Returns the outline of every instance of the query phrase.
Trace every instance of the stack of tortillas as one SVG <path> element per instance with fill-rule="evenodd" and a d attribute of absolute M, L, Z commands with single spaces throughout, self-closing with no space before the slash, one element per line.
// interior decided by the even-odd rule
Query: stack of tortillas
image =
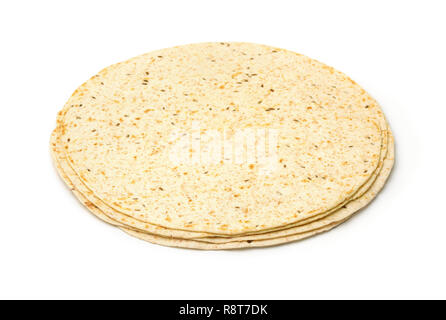
<path fill-rule="evenodd" d="M 306 238 L 331 229 L 346 220 L 370 202 L 383 187 L 394 163 L 394 141 L 385 118 L 377 102 L 352 80 L 337 70 L 300 54 L 268 46 L 246 43 L 203 43 L 165 49 L 145 54 L 105 68 L 77 89 L 58 116 L 57 127 L 52 134 L 51 147 L 55 163 L 61 176 L 77 197 L 94 215 L 138 238 L 162 245 L 200 249 L 227 249 L 276 245 Z"/>

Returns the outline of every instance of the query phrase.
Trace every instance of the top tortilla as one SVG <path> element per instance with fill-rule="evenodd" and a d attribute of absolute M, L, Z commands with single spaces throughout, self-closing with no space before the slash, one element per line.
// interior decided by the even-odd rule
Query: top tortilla
<path fill-rule="evenodd" d="M 173 229 L 221 234 L 233 234 L 274 228 L 304 220 L 336 207 L 350 197 L 367 181 L 378 165 L 381 148 L 381 131 L 385 122 L 384 117 L 377 103 L 359 86 L 340 72 L 307 57 L 288 51 L 261 45 L 242 43 L 204 43 L 166 49 L 143 55 L 105 69 L 81 86 L 68 101 L 59 118 L 61 139 L 71 166 L 85 184 L 96 196 L 115 209 L 141 221 Z M 276 129 L 278 133 L 278 169 L 268 175 L 260 175 L 258 165 L 228 163 L 179 165 L 169 161 L 170 139 L 174 130 L 189 132 L 193 121 L 198 122 L 202 130 L 225 130 L 230 133 L 237 129 L 254 128 Z"/>

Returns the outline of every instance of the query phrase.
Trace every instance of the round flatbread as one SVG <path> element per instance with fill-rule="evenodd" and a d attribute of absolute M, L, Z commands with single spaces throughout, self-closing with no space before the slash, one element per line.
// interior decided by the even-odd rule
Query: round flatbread
<path fill-rule="evenodd" d="M 334 209 L 351 198 L 372 177 L 380 162 L 385 120 L 378 105 L 365 91 L 343 74 L 312 59 L 284 50 L 259 45 L 240 43 L 219 44 L 211 43 L 171 48 L 143 55 L 103 70 L 75 92 L 60 115 L 59 124 L 61 147 L 71 168 L 94 195 L 113 209 L 141 222 L 169 229 L 225 235 L 255 233 L 298 223 Z M 212 130 L 234 137 L 239 129 L 274 130 L 277 135 L 276 166 L 266 174 L 262 173 L 264 163 L 249 163 L 247 150 L 243 162 L 221 160 L 215 163 L 173 163 L 170 158 L 173 138 L 177 133 L 194 136 L 195 123 L 199 124 L 199 133 Z"/>

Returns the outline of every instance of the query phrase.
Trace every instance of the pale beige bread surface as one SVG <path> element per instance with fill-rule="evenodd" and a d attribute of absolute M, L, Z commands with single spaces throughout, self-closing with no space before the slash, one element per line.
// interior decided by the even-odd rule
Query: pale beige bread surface
<path fill-rule="evenodd" d="M 90 190 L 107 204 L 133 218 L 168 228 L 219 234 L 239 234 L 262 231 L 299 222 L 335 208 L 353 195 L 369 180 L 379 163 L 381 139 L 384 118 L 376 102 L 344 75 L 311 59 L 287 51 L 249 44 L 201 44 L 162 51 L 138 57 L 104 71 L 82 86 L 71 98 L 59 119 L 63 147 L 73 168 Z M 199 120 L 203 128 L 233 128 L 279 126 L 279 156 L 287 164 L 276 175 L 261 183 L 255 173 L 245 166 L 227 165 L 210 168 L 205 175 L 201 168 L 177 168 L 176 172 L 164 160 L 169 125 L 189 129 L 191 120 Z M 186 58 L 196 62 L 187 65 L 210 67 L 196 69 L 174 64 Z M 238 67 L 247 72 L 247 65 L 258 73 L 230 74 Z M 231 202 L 246 211 L 240 215 L 240 211 L 222 206 Z M 259 51 L 264 58 L 259 64 L 248 63 L 257 59 Z M 220 77 L 208 82 L 210 75 L 199 72 L 209 72 Z M 264 100 L 253 103 L 250 99 L 259 98 L 261 92 Z M 231 56 L 222 52 L 237 47 Z M 243 81 L 230 82 L 239 75 L 243 76 Z M 216 191 L 210 200 L 208 189 Z M 249 188 L 240 181 L 250 180 Z M 114 198 L 116 194 L 123 195 L 122 200 Z M 224 79 L 229 81 L 214 88 Z M 233 109 L 222 108 L 232 103 Z M 287 99 L 289 104 L 280 105 Z M 231 191 L 224 189 L 230 184 Z M 134 190 L 140 191 L 135 198 Z M 239 56 L 250 56 L 248 60 Z"/>
<path fill-rule="evenodd" d="M 118 219 L 117 221 L 123 221 L 127 224 L 134 228 L 144 226 L 143 231 L 162 235 L 162 236 L 186 238 L 199 238 L 204 236 L 193 233 L 188 234 L 183 231 L 177 232 L 174 230 L 162 230 L 165 229 L 155 226 L 148 226 L 147 224 L 135 223 L 131 218 L 123 216 L 125 217 Z M 109 207 L 101 205 L 100 201 L 92 195 L 92 193 L 87 189 L 83 189 L 84 195 L 87 194 L 86 198 L 92 202 L 88 202 L 88 207 L 96 206 L 100 209 L 105 209 L 106 213 L 111 210 Z M 370 186 L 373 181 L 374 181 L 380 170 L 374 171 L 374 177 L 368 181 L 367 185 Z M 285 231 L 289 234 L 295 233 L 297 231 L 293 228 L 289 228 Z M 367 189 L 363 187 L 363 191 L 355 195 L 354 199 L 360 197 Z M 115 212 L 112 212 L 111 218 L 116 218 L 117 214 L 119 218 L 119 214 Z M 384 149 L 386 150 L 382 153 L 383 158 L 387 152 L 387 142 Z M 310 219 L 309 223 L 319 217 L 315 217 L 314 219 Z M 56 148 L 56 144 L 54 140 L 53 143 L 55 149 Z M 59 155 L 63 160 L 63 153 Z M 328 213 L 320 216 L 321 217 L 328 215 Z M 382 159 L 379 166 L 382 167 Z M 53 138 L 55 140 L 55 132 Z M 78 186 L 82 187 L 82 183 Z M 68 172 L 70 169 L 68 166 Z M 303 223 L 298 224 L 302 225 Z"/>
<path fill-rule="evenodd" d="M 122 230 L 131 235 L 145 241 L 166 246 L 205 250 L 219 250 L 238 249 L 258 247 L 268 247 L 301 240 L 329 230 L 346 221 L 356 212 L 367 205 L 376 195 L 382 188 L 390 174 L 394 161 L 394 147 L 392 143 L 389 152 L 389 156 L 384 162 L 384 166 L 382 172 L 370 191 L 364 196 L 352 202 L 347 208 L 343 209 L 344 213 L 339 213 L 347 217 L 341 220 L 334 219 L 332 223 L 330 218 L 324 221 L 327 223 L 320 227 L 301 233 L 278 237 L 256 240 L 242 240 L 242 237 L 236 241 L 230 241 L 223 243 L 211 243 L 199 240 L 171 239 L 132 230 L 121 227 Z M 350 211 L 347 215 L 347 211 Z"/>
<path fill-rule="evenodd" d="M 63 166 L 70 171 L 70 167 L 66 165 L 62 154 L 58 152 L 57 141 L 57 136 L 56 131 L 52 133 L 51 141 L 52 149 L 51 155 L 52 154 L 56 167 L 61 177 L 78 199 L 95 215 L 106 222 L 116 226 L 122 226 L 149 233 L 169 237 L 176 237 L 188 239 L 199 238 L 213 235 L 211 234 L 207 234 L 186 232 L 179 230 L 173 230 L 151 225 L 143 225 L 140 221 L 124 216 L 121 215 L 109 207 L 105 206 L 101 201 L 94 197 L 94 196 L 90 190 L 84 188 L 83 192 L 76 189 L 67 173 L 63 170 Z M 101 208 L 110 214 L 108 216 Z M 78 187 L 82 188 L 82 184 L 79 184 Z M 139 230 L 138 227 L 144 228 Z M 128 225 L 122 224 L 127 223 Z"/>
<path fill-rule="evenodd" d="M 165 230 L 161 230 L 162 228 L 154 226 L 147 226 L 145 223 L 143 231 L 150 232 L 154 230 L 158 230 L 159 231 L 154 233 L 159 233 L 160 230 L 165 232 L 161 232 L 161 235 L 168 236 L 180 237 L 184 237 L 186 235 L 183 231 L 176 233 L 175 231 Z M 101 205 L 100 201 L 92 195 L 91 191 L 85 188 L 83 192 L 86 192 L 86 198 L 92 202 L 87 204 L 89 208 L 93 205 L 98 206 L 100 210 L 102 208 L 106 210 L 106 212 L 111 210 L 110 208 L 105 206 Z M 142 225 L 141 223 L 137 224 L 132 221 L 132 218 L 124 217 L 119 218 L 119 213 L 112 212 L 112 218 L 118 219 L 118 221 L 124 221 L 128 224 L 135 228 Z M 193 233 L 187 234 L 187 238 L 200 237 L 197 233 Z M 359 195 L 355 195 L 355 198 L 359 197 L 363 192 Z M 375 179 L 378 171 L 374 173 Z M 55 141 L 53 143 L 54 147 L 56 147 Z M 372 183 L 369 180 L 368 184 Z M 380 165 L 381 168 L 381 162 Z M 118 215 L 118 217 L 115 216 Z M 63 159 L 63 154 L 62 157 Z M 71 180 L 70 183 L 71 185 Z M 365 193 L 365 188 L 364 191 Z"/>
<path fill-rule="evenodd" d="M 135 228 L 139 226 L 146 232 L 157 232 L 160 236 L 171 237 L 174 235 L 178 237 L 191 238 L 190 233 L 179 230 L 172 230 L 172 232 L 168 229 L 152 225 L 146 225 L 139 221 L 136 223 L 132 223 L 130 218 L 115 211 L 111 208 L 103 204 L 100 200 L 96 199 L 90 190 L 83 188 L 80 182 L 76 188 L 73 182 L 72 178 L 77 178 L 77 176 L 71 172 L 71 178 L 65 170 L 71 171 L 71 169 L 66 163 L 66 161 L 59 149 L 57 142 L 57 130 L 54 130 L 51 136 L 51 152 L 53 161 L 60 176 L 81 203 L 85 205 L 89 210 L 91 212 L 100 219 L 114 226 L 125 226 L 129 228 Z M 207 236 L 207 234 L 202 234 L 202 236 Z M 124 223 L 128 223 L 130 225 L 125 225 Z M 103 210 L 104 210 L 108 213 L 106 214 Z"/>
<path fill-rule="evenodd" d="M 160 230 L 164 232 L 154 232 L 164 236 L 168 236 L 189 238 L 202 237 L 200 236 L 195 236 L 198 234 L 186 234 L 183 232 L 178 232 L 167 230 L 161 230 L 162 228 L 151 225 L 149 229 L 147 225 L 144 225 L 143 231 L 151 233 L 154 233 L 149 230 Z M 84 192 L 87 192 L 87 199 L 92 201 L 88 203 L 88 207 L 94 206 L 99 206 L 99 209 L 104 208 L 100 203 L 98 204 L 98 200 L 93 196 L 89 190 L 85 189 L 84 188 Z M 139 225 L 131 221 L 131 218 L 124 218 L 125 222 L 135 228 Z M 285 233 L 290 234 L 295 233 L 297 229 L 291 228 L 286 229 L 288 230 L 284 230 Z M 369 180 L 372 180 L 367 183 L 370 187 L 371 182 L 375 179 L 380 170 L 377 170 L 374 174 L 374 178 Z M 366 190 L 363 186 L 364 189 L 363 192 L 355 195 L 355 199 L 362 195 Z M 55 138 L 53 142 L 54 147 L 56 147 Z M 111 209 L 109 207 L 105 207 L 106 211 Z M 382 160 L 380 163 L 380 169 L 382 166 Z M 115 214 L 111 217 L 115 217 L 117 213 L 113 213 Z M 384 155 L 386 154 L 386 151 L 381 154 Z M 320 216 L 322 217 L 328 214 L 325 214 Z M 139 226 L 143 225 L 140 222 Z M 63 158 L 63 155 L 60 157 Z M 387 143 L 385 146 L 387 147 Z"/>
<path fill-rule="evenodd" d="M 283 238 L 279 238 L 268 240 L 252 241 L 240 241 L 224 243 L 220 244 L 216 243 L 209 243 L 193 240 L 189 240 L 173 238 L 167 238 L 136 231 L 121 227 L 124 232 L 139 239 L 155 244 L 171 247 L 204 250 L 221 250 L 240 249 L 260 247 L 268 247 L 296 241 L 302 240 L 326 231 L 330 230 L 343 222 L 338 222 L 324 227 L 320 229 L 310 231 Z"/>
<path fill-rule="evenodd" d="M 202 243 L 196 241 L 184 242 L 188 240 L 157 236 L 150 234 L 136 231 L 126 227 L 121 227 L 121 230 L 129 234 L 142 240 L 161 245 L 172 247 L 206 250 L 239 249 L 249 247 L 245 244 L 251 244 L 250 242 L 246 241 L 240 243 L 224 244 L 225 248 L 218 244 Z M 54 159 L 54 163 L 61 177 L 76 196 L 80 202 L 81 202 L 95 215 L 102 220 L 116 226 L 121 224 L 111 219 L 84 197 L 82 193 L 78 192 L 71 183 L 71 182 L 64 173 L 59 164 L 55 151 L 55 142 L 52 142 L 51 153 Z M 294 241 L 300 240 L 330 229 L 336 226 L 327 226 L 319 230 L 305 233 L 294 237 Z M 276 240 L 264 245 L 265 246 L 270 246 L 275 245 Z M 55 135 L 54 131 L 52 135 L 52 140 Z"/>
<path fill-rule="evenodd" d="M 386 160 L 382 175 L 378 178 L 377 183 L 372 189 L 374 189 L 368 192 L 364 198 L 367 203 L 374 197 L 381 187 L 390 172 L 393 162 L 393 140 L 390 146 L 391 148 L 389 156 Z M 328 228 L 318 229 L 314 232 L 310 233 L 306 231 L 305 235 L 300 236 L 294 236 L 293 238 L 287 237 L 288 240 L 294 239 L 293 242 L 300 239 L 325 230 L 332 227 L 335 223 L 341 221 L 335 221 L 329 224 Z M 186 243 L 181 241 L 176 240 L 169 244 L 161 237 L 159 237 L 158 242 L 160 244 L 169 245 L 173 246 L 186 245 Z M 269 245 L 280 244 L 277 239 L 272 242 L 255 242 L 252 246 Z M 356 207 L 355 201 L 354 200 L 351 205 L 349 203 L 348 210 L 355 211 L 360 207 Z M 140 234 L 139 233 L 139 237 L 143 237 L 144 239 L 153 242 L 158 240 L 154 237 L 149 236 L 146 237 Z M 217 249 L 216 247 L 202 246 L 201 247 L 196 244 L 190 244 L 195 248 L 199 247 L 203 249 Z M 222 249 L 237 248 L 241 247 L 240 243 L 239 245 L 233 246 L 227 246 L 220 248 Z M 361 199 L 362 204 L 361 207 L 365 205 L 364 201 L 365 200 Z M 282 236 L 282 240 L 287 241 Z M 94 214 L 98 214 L 97 212 Z M 250 244 L 249 242 L 246 243 Z"/>
<path fill-rule="evenodd" d="M 304 235 L 286 234 L 286 236 L 280 232 L 271 234 L 269 239 L 275 239 L 280 238 L 285 242 L 289 240 L 294 241 L 328 229 L 345 220 L 356 211 L 367 204 L 376 194 L 382 187 L 390 172 L 393 162 L 393 139 L 389 142 L 390 150 L 388 156 L 385 161 L 384 167 L 375 185 L 359 200 L 354 201 L 328 218 L 317 221 L 315 223 L 304 226 L 305 228 L 301 229 L 299 233 Z M 250 238 L 244 237 L 236 239 L 225 239 L 229 242 L 247 240 L 246 244 L 251 244 L 253 239 L 261 239 L 254 236 L 257 238 Z M 102 214 L 99 209 L 92 205 L 87 201 L 88 206 L 92 211 L 94 213 L 100 217 Z M 255 242 L 254 246 L 269 245 L 279 244 L 278 240 L 271 242 Z M 152 237 L 151 235 L 145 236 L 139 234 L 140 237 L 152 242 L 157 240 L 156 237 Z M 175 246 L 180 245 L 186 245 L 186 242 L 176 241 L 180 239 L 176 239 L 171 245 Z M 167 244 L 167 242 L 163 239 L 159 239 L 160 244 Z M 59 168 L 62 178 L 66 179 L 59 166 Z M 221 248 L 223 249 L 233 248 L 234 246 L 228 247 L 226 246 Z M 80 193 L 79 200 L 85 201 Z M 66 180 L 67 184 L 72 187 L 70 181 Z M 200 239 L 199 241 L 209 242 L 208 240 Z M 268 235 L 259 235 L 265 237 Z M 197 247 L 194 243 L 192 246 Z M 325 220 L 324 224 L 321 220 Z M 234 247 L 241 247 L 238 245 Z M 56 166 L 58 163 L 56 160 Z"/>
<path fill-rule="evenodd" d="M 246 233 L 243 235 L 229 237 L 212 235 L 209 237 L 197 237 L 196 240 L 220 243 L 234 240 L 242 240 L 265 239 L 273 237 L 284 236 L 302 232 L 314 228 L 317 224 L 319 226 L 328 224 L 328 221 L 344 220 L 347 215 L 354 214 L 349 210 L 345 210 L 347 206 L 359 199 L 373 188 L 374 183 L 378 178 L 383 168 L 384 162 L 386 158 L 389 144 L 393 142 L 393 138 L 387 142 L 387 136 L 386 138 L 386 142 L 380 163 L 370 179 L 349 199 L 335 208 L 297 223 L 278 228 L 270 229 L 255 233 Z M 311 223 L 315 221 L 315 225 Z M 388 133 L 391 135 L 390 130 Z"/>
<path fill-rule="evenodd" d="M 383 159 L 382 165 L 372 185 L 362 194 L 341 207 L 330 214 L 324 215 L 319 220 L 310 221 L 309 223 L 285 229 L 264 233 L 227 238 L 219 237 L 205 237 L 193 239 L 199 241 L 211 243 L 224 243 L 238 241 L 244 241 L 263 240 L 286 237 L 314 230 L 318 230 L 326 226 L 345 221 L 362 208 L 372 201 L 383 187 L 389 176 L 394 162 L 394 152 L 393 137 L 390 138 L 389 145 L 389 151 L 385 159 Z"/>
<path fill-rule="evenodd" d="M 330 229 L 344 221 L 336 221 L 321 228 L 286 237 L 287 238 L 278 238 L 267 241 L 242 241 L 239 243 L 235 243 L 220 245 L 217 244 L 201 243 L 197 241 L 190 241 L 178 239 L 171 239 L 133 231 L 126 228 L 121 228 L 126 232 L 143 240 L 158 244 L 167 246 L 180 247 L 199 249 L 217 250 L 222 249 L 233 249 L 249 247 L 270 246 L 288 242 L 300 240 Z M 388 174 L 378 179 L 381 183 L 384 183 L 391 169 L 393 162 L 393 158 L 391 159 L 387 159 L 384 171 Z M 92 206 L 91 208 L 92 212 L 101 218 L 103 215 L 97 207 Z M 82 202 L 82 194 L 78 193 L 78 197 Z M 59 167 L 59 171 L 63 178 L 63 172 Z M 369 201 L 375 196 L 370 194 Z M 392 146 L 392 156 L 393 154 L 393 144 Z M 105 216 L 105 221 L 107 221 L 107 216 Z M 351 205 L 350 208 L 352 210 Z"/>
<path fill-rule="evenodd" d="M 145 232 L 159 234 L 163 236 L 168 236 L 190 238 L 198 238 L 205 237 L 206 233 L 201 233 L 182 231 L 178 233 L 173 229 L 168 229 L 147 223 L 143 223 L 137 219 L 124 215 L 108 206 L 94 195 L 80 180 L 76 175 L 72 176 L 72 180 L 78 183 L 78 188 L 86 197 L 91 202 L 89 205 L 96 205 L 113 219 L 119 221 L 124 221 L 126 224 L 131 225 L 132 228 L 139 229 Z M 297 223 L 291 224 L 283 227 L 264 230 L 255 232 L 254 234 L 272 232 L 270 231 L 285 229 L 289 229 L 295 226 L 300 226 L 312 221 L 317 220 L 335 211 L 343 206 L 348 202 L 361 196 L 372 185 L 382 166 L 382 162 L 387 152 L 387 130 L 383 134 L 384 147 L 380 155 L 381 156 L 379 166 L 373 173 L 373 174 L 365 184 L 351 197 L 337 207 L 313 217 L 305 219 Z M 62 164 L 69 173 L 70 174 L 75 174 L 66 162 L 63 153 L 60 153 L 60 158 L 63 159 Z M 209 236 L 228 237 L 228 235 L 216 234 L 208 234 Z M 254 233 L 242 233 L 248 235 Z"/>

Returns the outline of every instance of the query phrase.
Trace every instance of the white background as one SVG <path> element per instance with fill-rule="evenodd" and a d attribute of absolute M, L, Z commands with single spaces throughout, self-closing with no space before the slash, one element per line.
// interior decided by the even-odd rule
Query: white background
<path fill-rule="evenodd" d="M 444 1 L 228 1 L 77 1 L 2 1 L 0 5 L 1 197 L 0 218 L 0 298 L 154 298 L 158 299 L 239 298 L 291 299 L 310 298 L 446 298 L 446 211 L 445 207 L 446 83 L 446 6 Z M 302 53 L 333 66 L 351 76 L 380 102 L 396 136 L 397 162 L 388 185 L 370 206 L 348 222 L 330 232 L 301 242 L 265 249 L 213 252 L 168 248 L 140 241 L 98 220 L 79 204 L 60 180 L 52 164 L 49 153 L 49 136 L 55 125 L 56 114 L 77 86 L 106 66 L 151 50 L 202 41 L 247 41 L 281 47 Z"/>

